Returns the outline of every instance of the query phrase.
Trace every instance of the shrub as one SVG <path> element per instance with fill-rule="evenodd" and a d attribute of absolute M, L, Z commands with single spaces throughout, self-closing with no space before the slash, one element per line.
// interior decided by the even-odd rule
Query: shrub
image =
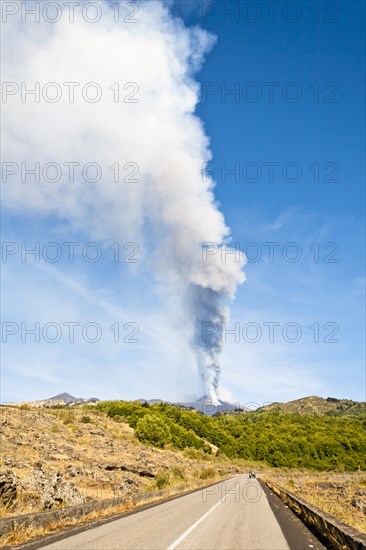
<path fill-rule="evenodd" d="M 199 478 L 203 480 L 204 480 L 216 477 L 217 471 L 213 468 L 205 468 L 203 469 L 202 469 L 199 475 Z"/>
<path fill-rule="evenodd" d="M 112 417 L 112 420 L 117 423 L 128 423 L 128 418 L 125 417 L 121 415 L 116 415 Z"/>
<path fill-rule="evenodd" d="M 173 475 L 175 477 L 179 479 L 185 480 L 186 478 L 185 472 L 183 468 L 176 466 L 175 466 L 171 468 L 171 472 Z"/>
<path fill-rule="evenodd" d="M 83 423 L 90 423 L 91 421 L 91 420 L 90 416 L 86 415 L 84 415 L 82 416 L 80 421 Z"/>
<path fill-rule="evenodd" d="M 198 459 L 199 457 L 199 453 L 197 449 L 188 447 L 184 449 L 184 454 L 189 458 L 194 459 Z"/>
<path fill-rule="evenodd" d="M 155 481 L 156 486 L 159 490 L 164 488 L 168 486 L 170 481 L 170 479 L 169 474 L 163 473 L 161 473 L 156 476 Z"/>

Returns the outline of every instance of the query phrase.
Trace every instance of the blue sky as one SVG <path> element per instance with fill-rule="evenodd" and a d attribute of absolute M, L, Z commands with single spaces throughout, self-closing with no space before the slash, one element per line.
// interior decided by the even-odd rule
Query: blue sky
<path fill-rule="evenodd" d="M 336 2 L 337 12 L 331 15 L 324 3 L 319 2 L 320 22 L 315 24 L 310 2 L 296 2 L 297 11 L 283 12 L 286 3 L 280 2 L 274 12 L 272 24 L 263 3 L 256 3 L 263 12 L 244 12 L 245 3 L 241 3 L 240 14 L 225 16 L 225 10 L 235 3 L 217 4 L 203 10 L 207 29 L 219 36 L 217 43 L 207 59 L 199 76 L 205 100 L 198 109 L 210 137 L 217 182 L 215 193 L 231 229 L 233 241 L 245 245 L 249 242 L 261 242 L 262 260 L 246 266 L 247 282 L 239 289 L 231 320 L 257 319 L 298 321 L 308 327 L 311 319 L 320 323 L 332 321 L 340 325 L 339 343 L 317 344 L 309 340 L 287 345 L 290 356 L 273 359 L 269 344 L 259 351 L 279 375 L 281 362 L 290 362 L 291 377 L 304 368 L 314 382 L 316 393 L 365 399 L 364 335 L 364 298 L 362 292 L 364 281 L 364 93 L 364 5 L 360 2 Z M 304 254 L 298 263 L 283 261 L 282 249 L 291 241 L 297 242 Z M 339 248 L 334 258 L 325 256 L 336 249 L 331 245 L 319 255 L 319 263 L 315 262 L 313 243 L 319 243 L 320 248 L 331 242 Z M 269 246 L 262 246 L 266 242 L 278 242 L 273 263 L 269 263 Z M 241 172 L 238 183 L 233 175 L 225 174 L 225 168 L 233 170 L 238 162 Z M 297 102 L 285 101 L 282 92 L 288 93 L 303 94 Z M 288 181 L 281 171 L 287 163 L 296 163 L 294 170 L 289 169 Z M 220 94 L 221 88 L 229 90 L 239 89 L 241 96 Z M 269 162 L 275 163 L 274 182 L 269 179 Z M 329 177 L 338 181 L 329 183 L 326 177 L 334 169 L 337 173 Z M 269 99 L 269 82 L 273 82 L 274 95 Z M 261 93 L 262 97 L 256 102 L 247 101 Z M 254 260 L 258 249 L 248 248 Z M 232 346 L 231 360 L 235 361 L 236 348 Z M 297 396 L 307 392 L 299 387 L 295 391 Z M 262 361 L 253 350 L 256 365 Z M 320 182 L 315 181 L 318 168 Z M 297 19 L 293 24 L 285 19 Z M 250 24 L 250 18 L 259 20 Z M 277 392 L 282 390 L 280 381 Z M 333 259 L 338 263 L 326 263 Z"/>
<path fill-rule="evenodd" d="M 278 2 L 270 20 L 267 3 L 255 2 L 261 12 L 245 12 L 247 2 L 168 2 L 173 14 L 183 16 L 186 26 L 200 26 L 218 38 L 195 77 L 200 84 L 200 100 L 196 110 L 209 139 L 212 159 L 205 168 L 215 179 L 215 198 L 231 231 L 232 245 L 247 253 L 246 282 L 238 288 L 227 329 L 240 331 L 236 336 L 228 333 L 222 357 L 222 397 L 244 404 L 288 400 L 311 394 L 365 400 L 364 313 L 364 180 L 364 4 L 360 2 L 334 2 L 335 13 L 321 1 L 316 18 L 309 2 L 295 1 L 296 11 L 284 11 L 288 3 Z M 75 395 L 131 399 L 143 397 L 179 400 L 199 397 L 201 390 L 192 352 L 186 344 L 187 335 L 157 273 L 153 272 L 139 240 L 138 263 L 114 262 L 113 237 L 98 238 L 80 223 L 69 223 L 66 216 L 10 206 L 3 209 L 3 238 L 7 242 L 34 244 L 56 242 L 63 252 L 59 262 L 22 260 L 18 252 L 3 262 L 3 321 L 14 323 L 20 330 L 3 344 L 2 401 L 40 399 L 66 390 Z M 63 330 L 59 341 L 51 343 L 52 335 L 36 343 L 30 336 L 21 341 L 21 323 L 35 324 L 57 323 Z M 83 256 L 83 243 L 99 242 L 102 258 L 94 263 Z M 64 242 L 79 242 L 73 264 L 68 259 Z M 82 335 L 82 327 L 94 322 L 103 330 L 98 342 L 93 342 L 93 325 Z M 65 323 L 77 322 L 75 341 L 70 343 Z M 234 4 L 240 8 L 235 16 L 224 12 Z M 127 338 L 138 326 L 137 343 Z M 117 322 L 121 332 L 118 344 L 114 335 Z M 124 260 L 134 247 L 120 251 Z M 134 239 L 121 235 L 121 245 Z M 274 335 L 270 339 L 269 324 L 273 325 Z M 236 94 L 225 94 L 225 90 L 236 90 Z"/>

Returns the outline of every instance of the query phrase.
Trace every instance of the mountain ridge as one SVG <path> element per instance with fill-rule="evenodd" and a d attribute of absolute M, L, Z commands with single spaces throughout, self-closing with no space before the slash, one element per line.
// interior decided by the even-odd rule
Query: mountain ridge
<path fill-rule="evenodd" d="M 308 396 L 286 402 L 274 402 L 268 405 L 258 408 L 256 412 L 263 413 L 270 412 L 274 412 L 298 414 L 318 414 L 332 416 L 342 416 L 348 414 L 366 414 L 366 402 L 361 402 L 348 399 L 342 399 L 331 397 L 324 398 L 317 396 Z"/>
<path fill-rule="evenodd" d="M 237 414 L 245 412 L 269 413 L 274 412 L 285 414 L 302 414 L 335 416 L 356 415 L 366 414 L 366 402 L 330 397 L 325 398 L 317 396 L 308 396 L 286 402 L 274 402 L 255 409 L 247 407 L 238 403 L 232 403 L 220 399 L 213 401 L 208 395 L 204 395 L 196 400 L 185 402 L 174 402 L 161 399 L 142 399 L 135 400 L 149 405 L 160 404 L 174 405 L 191 410 L 195 410 L 199 413 L 211 416 L 222 414 Z M 13 403 L 13 405 L 22 405 L 31 404 L 35 406 L 47 408 L 62 405 L 70 407 L 77 405 L 88 404 L 95 404 L 101 401 L 99 398 L 95 397 L 86 398 L 76 397 L 67 392 L 63 392 L 49 398 L 32 402 Z"/>

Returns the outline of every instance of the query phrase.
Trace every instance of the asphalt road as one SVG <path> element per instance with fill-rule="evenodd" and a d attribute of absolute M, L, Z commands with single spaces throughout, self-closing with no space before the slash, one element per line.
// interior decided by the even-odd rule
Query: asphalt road
<path fill-rule="evenodd" d="M 264 492 L 257 479 L 250 479 L 242 474 L 213 486 L 97 526 L 69 535 L 65 535 L 54 542 L 36 545 L 38 548 L 58 550 L 86 549 L 91 550 L 171 550 L 179 549 L 222 550 L 304 550 L 308 549 L 319 550 L 324 548 L 315 538 L 278 498 L 268 491 Z"/>

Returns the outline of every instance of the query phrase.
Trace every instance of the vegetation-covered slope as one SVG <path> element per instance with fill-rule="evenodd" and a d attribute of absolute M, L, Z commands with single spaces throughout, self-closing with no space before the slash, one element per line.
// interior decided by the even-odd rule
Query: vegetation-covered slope
<path fill-rule="evenodd" d="M 98 407 L 116 420 L 125 421 L 136 430 L 136 434 L 142 442 L 150 443 L 158 447 L 163 447 L 168 444 L 179 449 L 190 447 L 194 449 L 201 449 L 206 453 L 212 453 L 212 445 L 218 448 L 218 454 L 223 454 L 230 458 L 239 458 L 263 462 L 271 466 L 306 468 L 320 470 L 355 470 L 360 462 L 362 469 L 366 469 L 366 415 L 348 416 L 337 416 L 259 411 L 257 412 L 224 414 L 216 417 L 210 417 L 172 405 L 162 403 L 150 405 L 137 402 L 111 401 L 98 403 Z"/>

